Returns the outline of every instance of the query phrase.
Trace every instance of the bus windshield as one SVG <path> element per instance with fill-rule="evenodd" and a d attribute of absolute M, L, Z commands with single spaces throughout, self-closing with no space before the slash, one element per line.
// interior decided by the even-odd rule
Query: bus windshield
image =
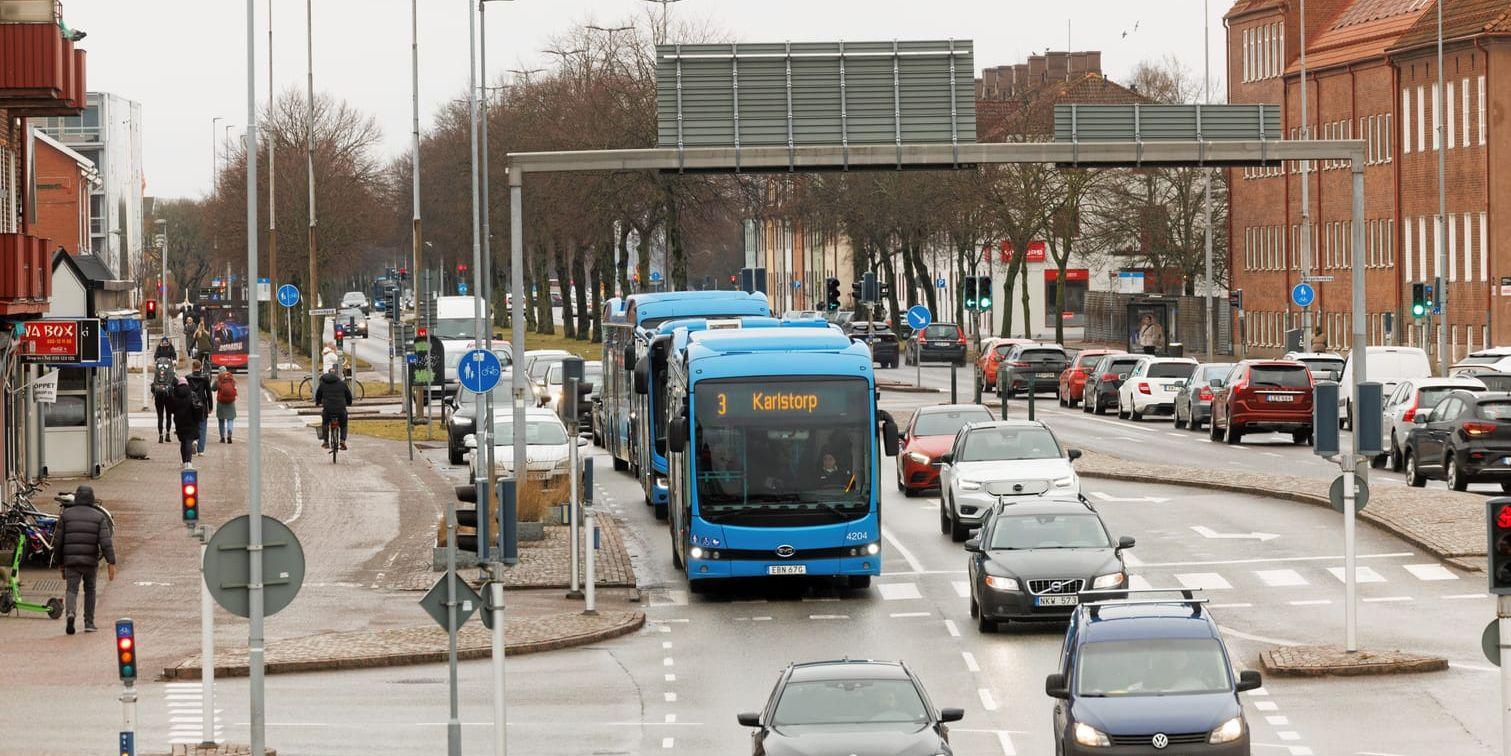
<path fill-rule="evenodd" d="M 870 390 L 865 380 L 845 378 L 801 380 L 744 379 L 703 381 L 696 384 L 692 465 L 700 514 L 709 521 L 756 526 L 818 524 L 857 519 L 869 512 L 871 475 Z"/>

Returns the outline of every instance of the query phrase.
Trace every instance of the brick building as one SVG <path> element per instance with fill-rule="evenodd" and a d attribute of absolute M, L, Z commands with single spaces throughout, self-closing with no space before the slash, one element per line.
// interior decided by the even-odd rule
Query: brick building
<path fill-rule="evenodd" d="M 100 174 L 91 160 L 39 131 L 32 131 L 35 180 L 36 233 L 50 240 L 54 246 L 75 255 L 90 252 L 91 193 L 101 183 Z"/>
<path fill-rule="evenodd" d="M 1495 104 L 1504 108 L 1511 90 L 1497 74 L 1511 61 L 1505 33 L 1511 32 L 1511 1 L 1463 0 L 1445 5 L 1444 134 L 1436 132 L 1436 9 L 1432 0 L 1312 0 L 1306 4 L 1307 112 L 1314 138 L 1363 138 L 1368 146 L 1365 173 L 1365 249 L 1369 343 L 1420 343 L 1421 335 L 1404 316 L 1410 305 L 1410 283 L 1434 277 L 1440 226 L 1447 226 L 1445 281 L 1448 307 L 1442 319 L 1454 357 L 1486 344 L 1511 344 L 1511 303 L 1492 283 L 1511 273 L 1510 247 L 1494 212 L 1511 201 L 1511 182 L 1489 182 L 1490 150 L 1495 147 Z M 1287 294 L 1301 276 L 1301 170 L 1292 163 L 1277 169 L 1231 169 L 1232 286 L 1244 290 L 1247 319 L 1243 345 L 1259 354 L 1283 349 L 1285 329 L 1299 326 L 1299 314 Z M 1300 16 L 1297 0 L 1239 0 L 1227 13 L 1229 102 L 1282 104 L 1288 138 L 1299 138 L 1301 121 Z M 1347 349 L 1351 340 L 1351 176 L 1346 163 L 1314 164 L 1310 173 L 1312 274 L 1335 277 L 1318 285 L 1317 320 L 1331 349 Z M 1438 150 L 1446 150 L 1447 216 L 1438 218 L 1437 167 Z M 1386 313 L 1393 315 L 1394 329 L 1385 332 Z"/>

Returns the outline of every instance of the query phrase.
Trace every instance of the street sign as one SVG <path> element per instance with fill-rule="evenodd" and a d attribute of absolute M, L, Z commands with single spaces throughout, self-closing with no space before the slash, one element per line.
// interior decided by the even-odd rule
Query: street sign
<path fill-rule="evenodd" d="M 1299 307 L 1305 308 L 1310 306 L 1315 300 L 1315 291 L 1312 286 L 1303 282 L 1295 285 L 1292 290 L 1291 294 L 1293 302 Z"/>
<path fill-rule="evenodd" d="M 257 283 L 257 301 L 272 301 L 271 283 L 271 279 L 267 277 L 259 277 Z"/>
<path fill-rule="evenodd" d="M 227 522 L 217 530 L 205 548 L 202 567 L 205 584 L 219 606 L 243 618 L 250 616 L 248 584 L 250 580 L 248 550 L 251 517 L 244 515 Z M 264 617 L 276 614 L 288 605 L 298 593 L 305 575 L 305 559 L 301 544 L 291 529 L 280 520 L 264 514 L 262 518 L 263 608 Z"/>
<path fill-rule="evenodd" d="M 100 321 L 96 319 L 72 319 L 68 320 L 38 320 L 26 322 L 18 350 L 22 363 L 60 363 L 95 362 L 100 360 Z"/>
<path fill-rule="evenodd" d="M 1499 668 L 1501 664 L 1501 656 L 1499 632 L 1499 619 L 1492 619 L 1488 624 L 1482 634 L 1481 640 L 1482 650 L 1487 660 Z"/>
<path fill-rule="evenodd" d="M 802 288 L 802 282 L 799 280 L 793 280 L 790 287 L 796 290 Z"/>
<path fill-rule="evenodd" d="M 447 590 L 447 576 L 443 574 L 419 602 L 421 606 L 440 626 L 443 630 L 448 629 L 446 600 Z M 457 628 L 460 629 L 483 604 L 481 597 L 465 580 L 458 576 L 456 582 Z"/>
<path fill-rule="evenodd" d="M 936 289 L 944 289 L 947 287 L 947 283 L 946 279 L 942 278 L 938 278 L 934 281 Z"/>
<path fill-rule="evenodd" d="M 916 331 L 924 329 L 928 327 L 932 321 L 931 313 L 927 307 L 923 305 L 915 305 L 906 312 L 906 319 L 910 328 Z"/>
<path fill-rule="evenodd" d="M 405 355 L 406 363 L 412 365 L 417 363 L 417 356 L 414 352 L 410 352 Z"/>
<path fill-rule="evenodd" d="M 423 342 L 416 341 L 414 359 L 408 362 L 410 373 L 410 381 L 413 386 L 438 386 L 444 383 L 445 348 L 440 338 L 428 333 Z"/>
<path fill-rule="evenodd" d="M 468 295 L 468 284 L 465 282 L 458 282 L 458 295 Z"/>
<path fill-rule="evenodd" d="M 487 349 L 473 349 L 463 354 L 457 368 L 459 380 L 462 386 L 474 393 L 481 394 L 489 392 L 497 385 L 502 373 L 501 363 L 497 355 Z"/>
<path fill-rule="evenodd" d="M 308 314 L 314 316 L 326 316 L 335 315 L 337 311 L 336 308 L 316 308 L 308 311 Z"/>
<path fill-rule="evenodd" d="M 1333 482 L 1330 487 L 1329 496 L 1331 507 L 1336 511 L 1343 513 L 1345 476 L 1341 473 Z M 1368 485 L 1364 479 L 1354 474 L 1357 484 L 1354 502 L 1356 512 L 1363 510 L 1368 503 L 1370 495 Z"/>
<path fill-rule="evenodd" d="M 279 287 L 277 291 L 277 301 L 286 308 L 290 308 L 298 304 L 300 300 L 300 293 L 298 288 L 292 284 L 284 284 Z"/>
<path fill-rule="evenodd" d="M 662 274 L 658 271 L 652 271 L 650 274 L 650 281 L 653 283 L 659 283 L 662 279 Z"/>
<path fill-rule="evenodd" d="M 1320 283 L 1331 282 L 1335 280 L 1334 276 L 1330 275 L 1313 275 L 1304 277 L 1302 281 L 1309 283 Z"/>

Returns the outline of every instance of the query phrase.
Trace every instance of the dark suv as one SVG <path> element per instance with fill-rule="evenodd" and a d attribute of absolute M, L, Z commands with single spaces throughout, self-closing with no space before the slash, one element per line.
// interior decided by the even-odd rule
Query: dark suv
<path fill-rule="evenodd" d="M 1106 413 L 1109 409 L 1116 409 L 1119 401 L 1119 389 L 1128 372 L 1146 355 L 1136 354 L 1117 354 L 1104 356 L 1091 370 L 1086 379 L 1083 392 L 1083 412 L 1101 415 Z"/>
<path fill-rule="evenodd" d="M 908 340 L 906 360 L 908 364 L 917 365 L 927 361 L 936 361 L 952 363 L 957 366 L 964 366 L 966 362 L 966 348 L 967 344 L 964 332 L 959 325 L 951 323 L 935 323 L 911 334 Z"/>
<path fill-rule="evenodd" d="M 782 674 L 762 711 L 738 714 L 739 724 L 752 728 L 752 753 L 758 756 L 878 754 L 911 754 L 947 756 L 952 753 L 946 723 L 962 720 L 964 712 L 958 708 L 935 709 L 914 673 L 901 662 L 846 659 L 789 665 Z"/>
<path fill-rule="evenodd" d="M 853 340 L 867 344 L 871 352 L 873 361 L 885 368 L 897 368 L 900 358 L 900 349 L 897 336 L 886 323 L 877 321 L 852 321 L 844 326 L 845 333 Z"/>
<path fill-rule="evenodd" d="M 1204 608 L 1205 599 L 1194 599 L 1191 591 L 1127 591 L 1132 594 L 1179 593 L 1183 598 L 1168 600 L 1132 599 L 1095 600 L 1095 594 L 1082 594 L 1083 602 L 1071 617 L 1057 671 L 1046 678 L 1046 693 L 1056 700 L 1053 717 L 1056 753 L 1071 756 L 1086 754 L 1250 754 L 1250 734 L 1237 693 L 1261 687 L 1258 671 L 1244 670 L 1234 680 L 1231 661 L 1216 622 Z"/>
<path fill-rule="evenodd" d="M 1417 413 L 1413 420 L 1415 425 L 1407 437 L 1404 462 L 1407 483 L 1415 488 L 1424 486 L 1428 478 L 1442 478 L 1452 490 L 1463 491 L 1473 482 L 1499 482 L 1504 490 L 1511 492 L 1511 394 L 1473 392 L 1458 389 L 1441 400 L 1429 414 Z"/>
<path fill-rule="evenodd" d="M 1020 392 L 1036 394 L 1047 391 L 1058 393 L 1060 373 L 1070 365 L 1070 357 L 1062 346 L 1051 344 L 1016 345 L 1002 360 L 997 368 L 997 392 L 999 396 L 1014 397 Z"/>

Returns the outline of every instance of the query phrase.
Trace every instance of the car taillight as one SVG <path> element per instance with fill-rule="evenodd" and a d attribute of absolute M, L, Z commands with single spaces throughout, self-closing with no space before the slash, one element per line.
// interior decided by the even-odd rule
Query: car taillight
<path fill-rule="evenodd" d="M 1029 363 L 1021 361 L 1014 361 L 1007 363 L 1010 367 L 1021 368 L 1029 367 Z"/>
<path fill-rule="evenodd" d="M 1210 401 L 1213 397 L 1213 393 L 1210 387 L 1205 386 L 1200 389 L 1198 395 L 1199 399 L 1203 401 Z"/>
<path fill-rule="evenodd" d="M 962 345 L 967 344 L 967 341 L 963 330 L 957 329 L 957 342 Z"/>
<path fill-rule="evenodd" d="M 1493 432 L 1497 427 L 1496 423 L 1486 422 L 1465 422 L 1462 427 L 1465 434 L 1471 437 L 1479 437 L 1487 435 Z"/>
<path fill-rule="evenodd" d="M 1138 389 L 1141 394 L 1149 395 L 1152 393 L 1149 384 L 1141 381 L 1138 385 Z"/>
<path fill-rule="evenodd" d="M 1413 397 L 1412 405 L 1404 411 L 1402 418 L 1402 422 L 1407 423 L 1413 423 L 1418 407 L 1418 396 Z"/>

